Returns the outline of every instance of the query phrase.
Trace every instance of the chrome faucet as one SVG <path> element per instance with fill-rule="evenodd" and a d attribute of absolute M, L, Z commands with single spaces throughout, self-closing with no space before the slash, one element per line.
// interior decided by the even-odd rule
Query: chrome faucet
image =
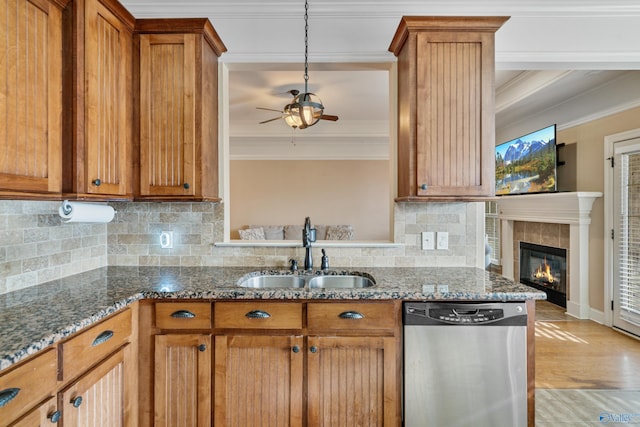
<path fill-rule="evenodd" d="M 304 261 L 304 270 L 313 270 L 312 247 L 312 243 L 316 241 L 316 229 L 312 228 L 311 227 L 310 217 L 306 217 L 304 227 L 302 233 L 302 246 L 306 249 Z"/>

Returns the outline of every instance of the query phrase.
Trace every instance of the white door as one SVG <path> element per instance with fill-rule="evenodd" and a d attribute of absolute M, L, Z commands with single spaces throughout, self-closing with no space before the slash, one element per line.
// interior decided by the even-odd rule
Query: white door
<path fill-rule="evenodd" d="M 613 237 L 613 268 L 614 272 L 613 291 L 613 326 L 633 334 L 640 336 L 640 137 L 614 143 L 614 178 L 613 182 L 614 196 Z"/>

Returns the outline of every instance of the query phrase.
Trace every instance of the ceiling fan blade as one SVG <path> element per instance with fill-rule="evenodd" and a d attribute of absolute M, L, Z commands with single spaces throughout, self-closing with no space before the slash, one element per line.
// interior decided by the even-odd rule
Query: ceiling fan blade
<path fill-rule="evenodd" d="M 273 111 L 281 113 L 284 113 L 284 111 L 275 109 L 260 107 L 256 107 L 256 109 L 269 111 Z"/>
<path fill-rule="evenodd" d="M 259 124 L 262 124 L 270 122 L 284 118 L 286 116 L 279 116 L 281 117 L 276 117 L 271 119 L 259 122 Z"/>
<path fill-rule="evenodd" d="M 337 121 L 339 118 L 338 116 L 332 115 L 328 115 L 322 114 L 324 115 L 321 115 L 320 119 L 325 120 L 333 121 Z"/>

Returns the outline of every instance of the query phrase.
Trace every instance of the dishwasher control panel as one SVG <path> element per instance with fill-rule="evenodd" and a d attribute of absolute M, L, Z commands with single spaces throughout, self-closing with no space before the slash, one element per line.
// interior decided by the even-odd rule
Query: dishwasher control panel
<path fill-rule="evenodd" d="M 403 321 L 405 325 L 495 325 L 503 325 L 526 324 L 526 307 L 524 303 L 404 303 Z"/>

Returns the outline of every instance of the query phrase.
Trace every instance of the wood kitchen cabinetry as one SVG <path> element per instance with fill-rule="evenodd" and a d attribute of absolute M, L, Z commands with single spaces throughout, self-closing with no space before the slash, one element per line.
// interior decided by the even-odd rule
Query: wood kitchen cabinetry
<path fill-rule="evenodd" d="M 65 427 L 72 426 L 102 425 L 107 426 L 126 426 L 137 425 L 137 396 L 136 385 L 137 370 L 135 336 L 137 317 L 135 307 L 127 309 L 76 335 L 61 344 L 62 358 L 60 368 L 62 380 L 65 385 L 59 394 L 59 401 L 62 412 L 62 422 Z"/>
<path fill-rule="evenodd" d="M 395 305 L 391 302 L 373 303 L 343 302 L 314 303 L 307 306 L 308 354 L 307 422 L 309 426 L 364 425 L 380 425 L 391 426 L 400 425 L 399 385 L 398 342 L 397 337 L 399 321 Z"/>
<path fill-rule="evenodd" d="M 302 332 L 303 320 L 303 303 L 255 302 L 215 302 L 214 315 L 214 327 L 225 331 L 223 335 L 215 335 L 215 385 L 214 426 L 243 425 L 265 425 L 298 426 L 303 424 L 303 368 L 304 352 Z"/>
<path fill-rule="evenodd" d="M 59 196 L 62 186 L 62 34 L 62 11 L 70 0 L 9 0 L 0 5 L 0 51 L 2 55 L 0 71 L 0 115 L 4 123 L 0 128 L 0 198 L 43 198 Z"/>
<path fill-rule="evenodd" d="M 211 337 L 209 333 L 192 333 L 194 329 L 210 330 L 211 326 L 211 304 L 206 302 L 155 303 L 155 325 L 163 331 L 154 337 L 154 426 L 175 426 L 179 425 L 204 427 L 211 425 L 212 365 L 212 354 Z"/>
<path fill-rule="evenodd" d="M 17 421 L 19 417 L 30 411 L 38 413 L 38 414 L 29 413 L 27 418 L 31 419 L 35 418 L 39 419 L 40 408 L 38 407 L 40 402 L 55 396 L 57 373 L 57 349 L 50 349 L 0 375 L 0 412 L 0 419 L 3 425 Z M 55 409 L 46 415 L 53 415 Z M 19 421 L 24 425 L 24 421 Z"/>
<path fill-rule="evenodd" d="M 305 418 L 308 426 L 325 426 L 359 424 L 376 425 L 400 425 L 399 386 L 399 367 L 397 357 L 398 310 L 394 303 L 288 303 L 228 302 L 214 303 L 214 325 L 216 329 L 214 425 L 302 425 Z"/>
<path fill-rule="evenodd" d="M 134 153 L 138 159 L 135 163 L 136 188 L 135 197 L 139 199 L 162 200 L 220 200 L 218 196 L 218 70 L 217 59 L 226 49 L 208 19 L 141 19 L 136 22 L 135 90 L 139 95 L 139 102 L 136 106 L 135 146 Z"/>
<path fill-rule="evenodd" d="M 74 0 L 65 13 L 65 51 L 74 53 L 65 56 L 65 94 L 64 109 L 66 113 L 64 127 L 67 144 L 64 149 L 64 162 L 65 166 L 63 191 L 75 198 L 102 199 L 126 199 L 132 197 L 132 169 L 131 152 L 132 130 L 132 42 L 135 19 L 117 0 Z"/>
<path fill-rule="evenodd" d="M 135 342 L 137 333 L 137 304 L 130 307 L 79 333 L 72 336 L 58 344 L 41 351 L 36 356 L 0 374 L 0 425 L 23 426 L 51 425 L 61 422 L 65 427 L 94 425 L 115 426 L 137 426 L 137 354 Z"/>
<path fill-rule="evenodd" d="M 494 108 L 494 34 L 508 18 L 504 17 L 436 17 L 404 16 L 401 21 L 389 49 L 398 57 L 398 186 L 397 201 L 404 201 L 473 199 L 494 195 L 494 153 L 495 141 Z"/>

